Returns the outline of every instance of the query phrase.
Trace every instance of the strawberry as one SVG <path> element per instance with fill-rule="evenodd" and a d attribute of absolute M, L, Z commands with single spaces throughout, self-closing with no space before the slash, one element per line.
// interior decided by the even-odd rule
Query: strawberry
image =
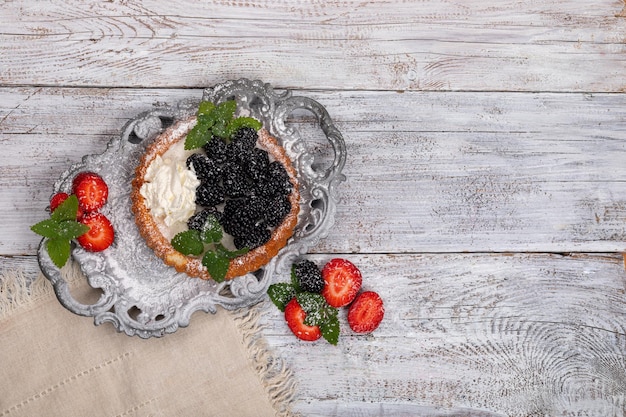
<path fill-rule="evenodd" d="M 104 214 L 97 212 L 92 212 L 84 215 L 79 221 L 79 222 L 88 226 L 90 230 L 77 238 L 78 243 L 86 250 L 92 252 L 99 252 L 109 247 L 112 243 L 114 239 L 114 230 L 112 225 L 108 219 Z"/>
<path fill-rule="evenodd" d="M 334 307 L 342 307 L 348 305 L 353 301 L 361 287 L 362 283 L 362 277 L 361 273 L 357 267 L 349 261 L 344 259 L 336 258 L 328 262 L 322 270 L 322 274 L 325 284 L 322 293 L 328 304 Z"/>
<path fill-rule="evenodd" d="M 66 200 L 69 196 L 67 193 L 62 192 L 58 192 L 51 197 L 50 202 L 50 211 L 53 212 L 62 202 Z"/>
<path fill-rule="evenodd" d="M 318 325 L 310 326 L 304 324 L 306 314 L 296 299 L 295 297 L 286 305 L 284 313 L 288 326 L 295 336 L 304 341 L 315 341 L 321 337 L 321 329 Z"/>
<path fill-rule="evenodd" d="M 365 291 L 359 295 L 351 305 L 349 309 L 347 318 L 350 328 L 357 333 L 369 333 L 376 329 L 382 321 L 384 314 L 384 307 L 382 299 L 376 292 L 370 291 Z"/>
<path fill-rule="evenodd" d="M 108 196 L 108 186 L 100 175 L 92 172 L 80 172 L 74 179 L 72 185 L 72 191 L 78 198 L 80 208 L 87 213 L 97 211 L 106 203 Z"/>

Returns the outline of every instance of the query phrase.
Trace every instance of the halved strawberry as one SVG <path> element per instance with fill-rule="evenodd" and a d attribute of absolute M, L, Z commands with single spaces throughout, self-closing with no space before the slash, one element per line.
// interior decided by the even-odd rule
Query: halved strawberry
<path fill-rule="evenodd" d="M 112 225 L 108 218 L 103 214 L 99 212 L 85 213 L 85 215 L 78 221 L 90 227 L 90 230 L 77 238 L 78 243 L 86 250 L 92 252 L 99 252 L 109 247 L 113 243 L 115 233 Z"/>
<path fill-rule="evenodd" d="M 350 328 L 357 333 L 367 333 L 371 332 L 377 328 L 381 322 L 384 316 L 384 307 L 382 299 L 376 292 L 370 291 L 365 291 L 359 295 L 351 305 L 349 309 L 347 318 Z"/>
<path fill-rule="evenodd" d="M 362 277 L 361 273 L 357 267 L 349 261 L 341 258 L 335 258 L 328 262 L 322 270 L 322 275 L 324 279 L 325 283 L 322 293 L 328 304 L 334 307 L 342 307 L 347 305 L 353 301 L 361 287 L 362 283 Z"/>
<path fill-rule="evenodd" d="M 286 321 L 288 326 L 295 336 L 304 341 L 315 341 L 321 337 L 321 330 L 319 326 L 309 326 L 304 324 L 306 313 L 294 297 L 286 306 L 284 312 Z"/>
<path fill-rule="evenodd" d="M 60 192 L 53 195 L 50 200 L 50 211 L 53 212 L 62 202 L 66 200 L 69 196 L 68 194 L 63 192 Z"/>
<path fill-rule="evenodd" d="M 78 197 L 79 205 L 85 212 L 91 212 L 99 210 L 106 202 L 108 197 L 108 186 L 101 176 L 92 172 L 81 172 L 74 178 L 72 186 L 72 192 Z"/>

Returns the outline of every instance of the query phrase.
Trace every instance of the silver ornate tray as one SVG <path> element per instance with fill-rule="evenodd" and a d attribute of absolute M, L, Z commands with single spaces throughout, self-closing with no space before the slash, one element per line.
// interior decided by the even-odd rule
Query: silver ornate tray
<path fill-rule="evenodd" d="M 77 172 L 88 170 L 100 173 L 109 186 L 109 200 L 102 210 L 113 223 L 116 233 L 115 243 L 104 252 L 90 253 L 75 245 L 72 250 L 72 258 L 78 263 L 90 286 L 103 292 L 98 301 L 90 305 L 79 302 L 70 294 L 68 283 L 48 256 L 43 238 L 38 250 L 38 259 L 42 272 L 51 281 L 60 304 L 75 314 L 93 317 L 96 326 L 109 321 L 118 331 L 144 338 L 164 336 L 188 325 L 192 314 L 198 310 L 215 313 L 218 305 L 229 310 L 250 306 L 260 301 L 276 275 L 287 272 L 293 262 L 328 234 L 333 224 L 336 207 L 335 186 L 345 179 L 342 171 L 346 157 L 345 142 L 324 107 L 310 98 L 293 96 L 290 91 L 276 92 L 271 85 L 245 79 L 226 82 L 204 90 L 202 99 L 219 102 L 235 98 L 239 109 L 262 121 L 264 125 L 282 144 L 297 170 L 301 188 L 301 212 L 295 234 L 277 256 L 259 271 L 221 283 L 189 277 L 165 265 L 140 238 L 130 207 L 130 186 L 136 165 L 148 144 L 166 127 L 178 120 L 195 114 L 199 100 L 189 100 L 141 114 L 126 124 L 120 137 L 111 140 L 103 154 L 84 156 L 81 162 L 70 167 L 54 185 L 54 192 L 70 192 L 72 179 Z M 302 109 L 311 111 L 332 148 L 333 160 L 324 168 L 318 167 L 299 130 L 288 126 L 287 119 L 293 112 Z"/>

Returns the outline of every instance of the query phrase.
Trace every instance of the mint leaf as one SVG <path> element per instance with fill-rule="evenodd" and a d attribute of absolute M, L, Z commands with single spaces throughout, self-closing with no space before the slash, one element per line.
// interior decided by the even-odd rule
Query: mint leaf
<path fill-rule="evenodd" d="M 228 100 L 217 105 L 216 108 L 211 112 L 215 118 L 215 122 L 216 124 L 220 123 L 226 125 L 233 117 L 236 110 L 237 105 L 235 100 Z"/>
<path fill-rule="evenodd" d="M 294 287 L 290 284 L 286 283 L 277 283 L 269 286 L 268 291 L 268 295 L 271 301 L 277 306 L 279 310 L 284 312 L 286 306 L 296 295 L 296 291 Z"/>
<path fill-rule="evenodd" d="M 203 256 L 202 263 L 207 269 L 212 278 L 217 282 L 221 282 L 224 281 L 227 272 L 230 264 L 230 259 L 224 256 L 220 256 L 216 253 L 211 251 L 207 251 Z"/>
<path fill-rule="evenodd" d="M 321 294 L 317 294 L 305 292 L 299 292 L 296 296 L 298 302 L 306 313 L 306 317 L 304 323 L 309 326 L 320 325 L 327 321 L 330 318 L 337 315 L 337 310 L 329 305 Z"/>
<path fill-rule="evenodd" d="M 230 138 L 227 127 L 226 123 L 224 123 L 220 121 L 213 126 L 212 131 L 215 136 L 226 139 Z"/>
<path fill-rule="evenodd" d="M 78 209 L 78 199 L 76 195 L 72 194 L 55 209 L 51 214 L 50 218 L 55 221 L 59 222 L 67 220 L 76 220 Z"/>
<path fill-rule="evenodd" d="M 204 250 L 204 246 L 200 237 L 200 233 L 196 230 L 186 230 L 175 235 L 171 242 L 174 249 L 185 255 L 193 255 L 197 256 L 201 254 Z"/>
<path fill-rule="evenodd" d="M 58 222 L 50 218 L 39 222 L 31 227 L 32 231 L 42 236 L 51 239 L 59 238 L 60 230 L 59 222 Z"/>
<path fill-rule="evenodd" d="M 185 139 L 184 149 L 189 150 L 199 148 L 203 146 L 210 141 L 212 137 L 210 127 L 203 123 L 198 123 L 189 131 Z"/>
<path fill-rule="evenodd" d="M 59 230 L 58 238 L 62 239 L 71 240 L 76 238 L 86 233 L 90 230 L 90 227 L 74 220 L 67 220 L 59 222 Z"/>
<path fill-rule="evenodd" d="M 69 258 L 71 249 L 71 244 L 69 240 L 65 239 L 51 239 L 47 241 L 46 249 L 49 255 L 54 264 L 59 268 L 63 267 Z"/>
<path fill-rule="evenodd" d="M 243 248 L 238 250 L 230 251 L 227 249 L 221 244 L 217 244 L 216 246 L 215 244 L 215 250 L 218 255 L 229 259 L 233 259 L 237 257 L 247 253 L 249 250 L 248 248 Z"/>
<path fill-rule="evenodd" d="M 219 242 L 223 236 L 222 227 L 215 215 L 208 215 L 200 233 L 200 239 L 205 243 L 209 244 Z"/>
<path fill-rule="evenodd" d="M 229 138 L 236 132 L 240 129 L 244 127 L 248 127 L 253 129 L 257 131 L 262 128 L 262 123 L 256 119 L 249 117 L 239 117 L 230 121 L 227 127 L 227 134 Z"/>
<path fill-rule="evenodd" d="M 212 102 L 208 101 L 201 101 L 199 105 L 197 115 L 198 113 L 199 118 L 203 115 L 208 115 L 213 112 L 216 106 Z"/>
<path fill-rule="evenodd" d="M 301 288 L 300 287 L 298 278 L 297 278 L 295 270 L 296 264 L 293 264 L 291 268 L 291 283 L 297 293 L 301 292 Z"/>
<path fill-rule="evenodd" d="M 337 345 L 340 332 L 340 328 L 339 321 L 336 315 L 333 317 L 331 317 L 326 321 L 319 325 L 323 338 L 331 344 L 333 345 Z"/>

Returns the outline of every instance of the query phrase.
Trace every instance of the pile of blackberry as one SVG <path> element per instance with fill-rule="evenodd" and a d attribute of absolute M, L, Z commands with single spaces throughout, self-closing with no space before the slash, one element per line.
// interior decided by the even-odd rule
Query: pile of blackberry
<path fill-rule="evenodd" d="M 224 231 L 232 236 L 237 249 L 253 249 L 266 243 L 270 238 L 272 228 L 277 227 L 291 210 L 291 204 L 288 198 L 293 186 L 284 167 L 277 161 L 270 162 L 268 152 L 255 147 L 259 135 L 254 129 L 245 127 L 237 131 L 228 143 L 218 136 L 213 136 L 200 152 L 192 154 L 186 161 L 187 167 L 194 170 L 201 183 L 196 190 L 196 204 L 203 208 L 188 220 L 188 228 L 200 230 L 209 214 L 213 214 L 219 221 Z"/>

